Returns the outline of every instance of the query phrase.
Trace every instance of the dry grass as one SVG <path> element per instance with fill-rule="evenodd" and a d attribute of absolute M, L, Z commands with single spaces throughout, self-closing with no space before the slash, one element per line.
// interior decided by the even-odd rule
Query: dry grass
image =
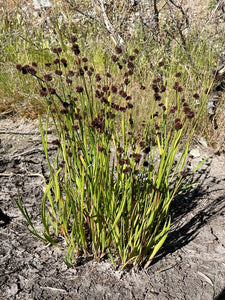
<path fill-rule="evenodd" d="M 13 0 L 0 0 L 0 25 L 3 29 L 0 38 L 0 47 L 2 54 L 0 58 L 1 69 L 0 76 L 0 112 L 4 115 L 14 113 L 34 119 L 41 113 L 45 112 L 45 106 L 38 96 L 32 81 L 27 83 L 18 78 L 14 67 L 16 63 L 26 64 L 36 60 L 42 65 L 48 51 L 42 51 L 39 56 L 40 49 L 49 49 L 54 45 L 49 42 L 49 36 L 56 39 L 55 45 L 63 43 L 62 37 L 67 39 L 71 31 L 79 34 L 83 53 L 91 58 L 100 73 L 113 67 L 108 64 L 114 46 L 104 29 L 96 26 L 84 19 L 80 22 L 72 20 L 73 11 L 69 10 L 68 1 L 53 1 L 58 7 L 44 10 L 40 16 L 33 9 L 33 1 Z M 213 77 L 212 72 L 219 60 L 218 54 L 222 46 L 222 34 L 220 30 L 221 24 L 217 25 L 215 21 L 216 16 L 208 9 L 209 1 L 195 0 L 197 1 L 183 0 L 182 4 L 186 9 L 193 29 L 198 30 L 196 24 L 200 27 L 199 31 L 204 32 L 204 37 L 198 36 L 198 32 L 184 31 L 187 39 L 187 45 L 195 62 L 195 69 L 191 65 L 179 37 L 169 42 L 169 37 L 165 36 L 164 43 L 160 46 L 151 42 L 147 43 L 135 38 L 130 39 L 128 34 L 124 36 L 131 48 L 137 45 L 141 51 L 140 68 L 136 73 L 133 89 L 137 102 L 137 117 L 140 123 L 145 117 L 141 111 L 151 104 L 152 93 L 149 83 L 157 74 L 156 69 L 159 61 L 163 59 L 170 63 L 170 71 L 172 75 L 180 68 L 185 75 L 182 83 L 190 92 L 184 96 L 190 98 L 193 93 L 202 91 L 210 82 Z M 225 146 L 222 134 L 224 127 L 224 94 L 220 107 L 217 111 L 217 122 L 220 129 L 216 131 L 209 121 L 206 112 L 203 118 L 203 127 L 201 133 L 206 136 L 210 144 L 221 149 Z M 57 31 L 55 26 L 59 25 L 57 17 L 63 14 L 63 23 Z M 146 89 L 136 93 L 140 85 L 144 85 Z M 171 75 L 171 84 L 174 80 Z M 159 6 L 163 4 L 159 0 Z"/>

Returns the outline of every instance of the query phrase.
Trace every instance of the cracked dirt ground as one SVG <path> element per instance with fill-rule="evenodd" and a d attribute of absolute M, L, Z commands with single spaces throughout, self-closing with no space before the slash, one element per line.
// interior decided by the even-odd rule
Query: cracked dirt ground
<path fill-rule="evenodd" d="M 79 261 L 73 268 L 69 268 L 63 263 L 64 250 L 45 245 L 30 234 L 26 228 L 26 224 L 14 201 L 17 196 L 16 182 L 20 187 L 21 195 L 28 211 L 36 222 L 37 228 L 41 229 L 39 212 L 42 193 L 42 175 L 47 177 L 47 170 L 41 143 L 39 135 L 0 134 L 0 206 L 1 210 L 0 233 L 0 299 L 19 299 L 23 300 L 54 299 L 148 299 L 154 300 L 175 299 L 202 300 L 225 299 L 225 156 L 215 156 L 212 149 L 206 148 L 202 144 L 195 145 L 195 156 L 192 160 L 193 167 L 203 158 L 209 157 L 208 161 L 204 164 L 195 177 L 195 182 L 201 183 L 185 194 L 175 199 L 171 208 L 172 220 L 173 220 L 171 230 L 166 242 L 150 267 L 146 270 L 115 271 L 108 260 L 99 263 L 95 261 Z M 38 126 L 22 120 L 16 122 L 9 118 L 0 121 L 0 128 L 20 132 L 38 132 Z"/>

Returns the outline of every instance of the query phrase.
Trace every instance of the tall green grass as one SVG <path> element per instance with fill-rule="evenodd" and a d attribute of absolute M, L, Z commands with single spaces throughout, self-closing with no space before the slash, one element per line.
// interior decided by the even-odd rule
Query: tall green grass
<path fill-rule="evenodd" d="M 39 117 L 41 137 L 50 175 L 50 179 L 42 200 L 41 213 L 43 233 L 37 232 L 21 200 L 16 201 L 22 213 L 27 220 L 29 230 L 38 237 L 54 245 L 59 245 L 59 236 L 65 241 L 68 249 L 66 260 L 67 264 L 72 264 L 73 258 L 82 255 L 91 255 L 98 260 L 107 255 L 115 267 L 138 266 L 148 266 L 165 241 L 170 227 L 170 205 L 176 194 L 181 191 L 186 177 L 185 164 L 191 139 L 208 95 L 193 94 L 193 99 L 200 99 L 200 104 L 197 109 L 183 98 L 185 88 L 181 86 L 182 73 L 173 73 L 173 87 L 167 86 L 171 79 L 170 65 L 161 60 L 155 71 L 156 77 L 149 83 L 152 93 L 148 93 L 149 102 L 142 112 L 146 118 L 142 120 L 141 127 L 137 126 L 138 119 L 134 107 L 139 100 L 135 95 L 134 85 L 136 90 L 135 69 L 139 69 L 138 60 L 140 53 L 138 49 L 123 53 L 121 48 L 117 47 L 108 64 L 117 76 L 113 75 L 107 71 L 99 73 L 96 66 L 92 66 L 87 58 L 82 55 L 75 36 L 72 36 L 72 63 L 71 67 L 64 55 L 70 58 L 68 49 L 63 53 L 61 48 L 54 48 L 55 58 L 51 64 L 48 73 L 44 73 L 34 62 L 31 66 L 18 64 L 16 69 L 26 76 L 30 76 L 40 84 L 39 92 L 48 107 L 47 119 L 43 123 Z M 50 121 L 53 122 L 57 137 L 50 142 L 46 132 Z M 50 161 L 48 149 L 50 143 L 57 146 L 57 152 L 54 162 Z M 146 90 L 141 84 L 140 91 Z"/>

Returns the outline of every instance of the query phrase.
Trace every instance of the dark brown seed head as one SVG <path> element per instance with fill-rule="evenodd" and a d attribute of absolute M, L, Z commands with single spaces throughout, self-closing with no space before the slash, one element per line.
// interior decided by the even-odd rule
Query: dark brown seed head
<path fill-rule="evenodd" d="M 42 88 L 39 92 L 40 96 L 43 97 L 47 96 L 48 92 L 47 92 L 46 88 Z"/>
<path fill-rule="evenodd" d="M 61 114 L 67 114 L 68 112 L 66 108 L 62 108 L 60 111 Z"/>
<path fill-rule="evenodd" d="M 107 92 L 109 90 L 109 86 L 106 85 L 101 89 L 105 92 Z"/>
<path fill-rule="evenodd" d="M 144 167 L 148 167 L 149 163 L 146 161 L 144 161 L 143 164 Z"/>
<path fill-rule="evenodd" d="M 30 67 L 29 65 L 24 65 L 22 68 L 22 72 L 24 75 L 27 74 Z"/>
<path fill-rule="evenodd" d="M 71 36 L 71 42 L 74 43 L 78 40 L 77 39 L 76 35 L 72 35 L 74 36 Z"/>
<path fill-rule="evenodd" d="M 52 75 L 50 74 L 45 74 L 43 77 L 46 82 L 48 82 L 52 80 Z"/>
<path fill-rule="evenodd" d="M 22 65 L 21 64 L 17 64 L 16 67 L 16 68 L 18 71 L 22 71 Z"/>
<path fill-rule="evenodd" d="M 79 45 L 75 43 L 74 43 L 71 48 L 75 55 L 79 55 L 80 53 Z"/>
<path fill-rule="evenodd" d="M 30 73 L 32 75 L 36 75 L 37 71 L 32 67 L 28 67 L 30 68 L 27 68 L 28 73 Z"/>
<path fill-rule="evenodd" d="M 97 81 L 101 81 L 101 75 L 100 74 L 96 74 L 95 77 L 96 82 Z"/>
<path fill-rule="evenodd" d="M 132 70 L 134 69 L 134 65 L 130 60 L 127 64 L 127 67 Z"/>
<path fill-rule="evenodd" d="M 72 125 L 72 130 L 75 131 L 79 130 L 79 126 L 77 124 L 73 124 L 75 125 Z"/>
<path fill-rule="evenodd" d="M 159 113 L 157 112 L 155 112 L 152 116 L 152 118 L 158 117 Z"/>
<path fill-rule="evenodd" d="M 90 69 L 88 72 L 87 70 L 87 74 L 90 78 L 93 74 L 93 73 Z"/>
<path fill-rule="evenodd" d="M 111 57 L 113 61 L 113 62 L 117 62 L 118 61 L 118 57 L 116 55 L 112 55 L 112 57 Z"/>
<path fill-rule="evenodd" d="M 109 112 L 108 111 L 107 116 L 109 119 L 114 119 L 115 118 L 115 114 L 111 112 Z"/>
<path fill-rule="evenodd" d="M 132 170 L 132 168 L 130 167 L 126 167 L 123 171 L 123 173 L 130 173 Z"/>
<path fill-rule="evenodd" d="M 55 74 L 61 76 L 62 75 L 62 71 L 60 70 L 55 70 Z"/>
<path fill-rule="evenodd" d="M 74 76 L 74 72 L 71 70 L 70 71 L 69 69 L 68 76 L 73 77 Z"/>
<path fill-rule="evenodd" d="M 60 60 L 58 58 L 54 60 L 53 63 L 55 64 L 59 64 L 60 62 Z"/>
<path fill-rule="evenodd" d="M 179 93 L 183 91 L 183 88 L 180 86 L 177 87 L 177 92 L 179 92 Z"/>
<path fill-rule="evenodd" d="M 118 147 L 117 150 L 118 153 L 121 154 L 125 151 L 124 150 L 122 147 Z"/>
<path fill-rule="evenodd" d="M 76 114 L 75 112 L 74 117 L 76 120 L 81 120 L 82 118 L 82 116 L 77 113 Z"/>
<path fill-rule="evenodd" d="M 119 165 L 122 166 L 125 164 L 125 159 L 121 158 L 120 160 L 119 158 Z"/>
<path fill-rule="evenodd" d="M 52 65 L 50 64 L 52 63 L 49 62 L 45 63 L 46 68 L 47 67 L 50 67 Z"/>
<path fill-rule="evenodd" d="M 122 53 L 122 48 L 118 46 L 116 46 L 115 49 L 116 53 L 118 54 Z"/>
<path fill-rule="evenodd" d="M 79 74 L 80 76 L 84 76 L 84 71 L 81 67 L 79 70 Z"/>
<path fill-rule="evenodd" d="M 59 167 L 62 168 L 64 168 L 65 164 L 65 161 L 61 161 L 63 162 L 59 163 Z"/>
<path fill-rule="evenodd" d="M 179 118 L 177 118 L 173 121 L 176 123 L 181 122 L 181 119 Z"/>
<path fill-rule="evenodd" d="M 78 93 L 82 93 L 83 91 L 83 87 L 81 86 L 77 86 L 76 89 L 77 94 Z"/>
<path fill-rule="evenodd" d="M 158 86 L 156 85 L 158 84 L 152 84 L 152 88 L 156 94 L 157 93 L 160 91 Z"/>
<path fill-rule="evenodd" d="M 120 111 L 125 112 L 126 111 L 126 107 L 120 106 L 119 109 Z"/>
<path fill-rule="evenodd" d="M 95 97 L 97 98 L 101 98 L 101 92 L 98 90 L 96 90 L 95 93 Z"/>
<path fill-rule="evenodd" d="M 72 157 L 73 156 L 72 152 L 68 150 L 67 153 L 68 157 Z"/>
<path fill-rule="evenodd" d="M 65 68 L 66 66 L 67 68 L 67 61 L 64 57 L 63 59 L 62 57 L 61 62 Z"/>
<path fill-rule="evenodd" d="M 132 155 L 135 160 L 135 161 L 137 164 L 140 160 L 142 156 L 141 154 L 137 153 L 133 153 Z"/>
<path fill-rule="evenodd" d="M 127 103 L 127 107 L 128 109 L 132 109 L 133 108 L 133 104 L 129 103 Z"/>
<path fill-rule="evenodd" d="M 142 149 L 145 148 L 145 142 L 143 141 L 141 141 L 140 144 L 139 144 Z M 144 122 L 143 121 L 143 123 L 144 123 Z"/>
<path fill-rule="evenodd" d="M 181 77 L 181 73 L 179 72 L 175 74 L 176 75 L 174 76 L 178 78 Z"/>
<path fill-rule="evenodd" d="M 103 152 L 105 149 L 105 147 L 103 146 L 98 146 L 98 150 L 99 152 Z"/>
<path fill-rule="evenodd" d="M 54 88 L 49 87 L 48 90 L 49 94 L 53 95 L 54 93 L 55 95 L 56 91 Z"/>
<path fill-rule="evenodd" d="M 104 97 L 101 98 L 101 103 L 107 104 L 108 106 L 109 102 L 105 97 Z"/>
<path fill-rule="evenodd" d="M 191 110 L 189 106 L 184 106 L 183 108 L 183 112 L 186 114 L 190 112 Z"/>
<path fill-rule="evenodd" d="M 190 119 L 194 118 L 195 114 L 193 111 L 188 111 L 190 112 L 186 113 L 186 117 L 189 119 Z"/>
<path fill-rule="evenodd" d="M 134 55 L 130 55 L 128 58 L 130 62 L 131 61 L 135 60 L 135 56 Z"/>
<path fill-rule="evenodd" d="M 112 84 L 111 89 L 112 93 L 117 93 L 117 87 L 113 85 Z"/>
<path fill-rule="evenodd" d="M 91 124 L 91 127 L 95 128 L 101 133 L 103 133 L 105 128 L 105 121 L 103 117 L 101 116 L 99 116 L 93 120 Z"/>
<path fill-rule="evenodd" d="M 71 83 L 72 85 L 72 80 L 70 78 L 66 78 L 66 83 L 70 85 Z"/>
<path fill-rule="evenodd" d="M 164 62 L 162 61 L 160 61 L 158 65 L 160 67 L 164 66 Z"/>
<path fill-rule="evenodd" d="M 166 87 L 163 85 L 161 85 L 160 88 L 160 92 L 162 93 L 166 91 Z"/>
<path fill-rule="evenodd" d="M 155 101 L 160 101 L 161 100 L 161 96 L 157 93 L 155 93 L 154 96 Z"/>
<path fill-rule="evenodd" d="M 59 46 L 58 48 L 54 48 L 53 47 L 52 52 L 58 54 L 62 52 L 62 50 Z"/>
<path fill-rule="evenodd" d="M 198 93 L 196 93 L 192 96 L 196 99 L 199 99 L 200 97 Z"/>
<path fill-rule="evenodd" d="M 150 151 L 150 147 L 146 147 L 143 152 L 146 154 L 148 154 Z"/>
<path fill-rule="evenodd" d="M 53 145 L 60 145 L 60 143 L 58 139 L 54 140 L 51 142 Z"/>
<path fill-rule="evenodd" d="M 181 176 L 186 177 L 188 174 L 188 172 L 184 170 L 185 171 L 182 171 L 180 172 Z"/>
<path fill-rule="evenodd" d="M 222 155 L 221 154 L 220 151 L 216 151 L 214 154 L 218 156 Z"/>
<path fill-rule="evenodd" d="M 176 121 L 178 122 L 175 122 L 175 130 L 177 131 L 181 129 L 183 128 L 181 127 L 183 127 L 181 122 L 180 121 Z"/>
<path fill-rule="evenodd" d="M 118 104 L 112 103 L 111 102 L 111 107 L 117 111 L 121 110 L 120 109 L 120 106 Z"/>
<path fill-rule="evenodd" d="M 120 91 L 119 92 L 119 93 L 122 98 L 126 98 L 127 96 L 126 92 L 122 90 Z"/>

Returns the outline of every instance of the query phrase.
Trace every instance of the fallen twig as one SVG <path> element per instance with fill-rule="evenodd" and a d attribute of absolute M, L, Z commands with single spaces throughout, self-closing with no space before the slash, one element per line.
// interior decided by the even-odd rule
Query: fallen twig
<path fill-rule="evenodd" d="M 0 134 L 10 134 L 25 135 L 37 135 L 41 133 L 38 131 L 28 131 L 30 132 L 17 131 L 1 130 L 0 129 Z M 52 130 L 48 130 L 47 133 L 47 134 L 51 134 L 53 132 Z M 45 133 L 46 135 L 46 132 Z"/>

